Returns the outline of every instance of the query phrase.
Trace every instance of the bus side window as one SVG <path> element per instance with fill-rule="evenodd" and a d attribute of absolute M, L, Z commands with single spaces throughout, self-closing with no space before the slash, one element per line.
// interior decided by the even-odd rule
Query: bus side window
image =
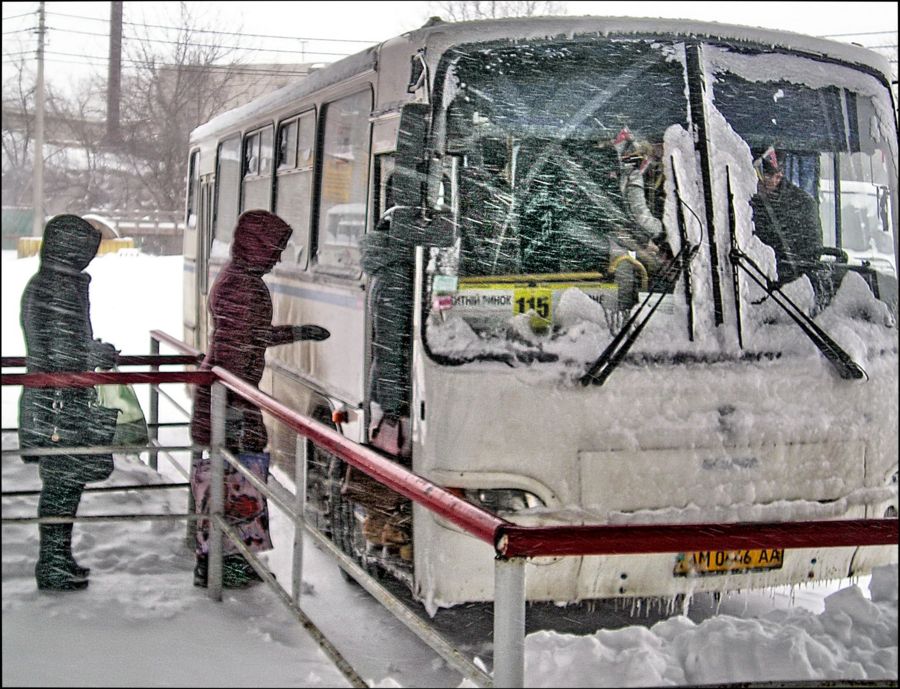
<path fill-rule="evenodd" d="M 241 211 L 256 209 L 270 210 L 272 162 L 273 150 L 273 130 L 270 126 L 247 135 L 244 140 L 244 152 Z"/>
<path fill-rule="evenodd" d="M 238 135 L 220 143 L 218 148 L 217 163 L 215 219 L 214 236 L 211 252 L 212 257 L 228 258 L 228 247 L 229 247 L 238 215 L 241 171 L 241 140 Z"/>
<path fill-rule="evenodd" d="M 393 154 L 387 154 L 385 155 L 379 155 L 376 160 L 377 187 L 375 223 L 394 205 L 391 189 L 391 175 L 393 174 L 395 163 L 395 158 Z"/>
<path fill-rule="evenodd" d="M 346 275 L 360 275 L 359 242 L 365 232 L 368 189 L 370 130 L 369 118 L 372 104 L 372 93 L 368 89 L 325 105 L 323 113 L 324 124 L 319 202 L 316 235 L 316 253 L 318 265 Z"/>
<path fill-rule="evenodd" d="M 315 133 L 315 111 L 309 111 L 297 117 L 282 123 L 279 130 L 279 152 L 275 184 L 274 211 L 294 229 L 281 261 L 282 265 L 306 268 L 309 240 Z"/>
<path fill-rule="evenodd" d="M 187 209 L 186 226 L 190 229 L 196 229 L 197 225 L 199 185 L 199 163 L 200 151 L 196 150 L 191 153 L 189 161 L 189 174 L 187 194 Z"/>

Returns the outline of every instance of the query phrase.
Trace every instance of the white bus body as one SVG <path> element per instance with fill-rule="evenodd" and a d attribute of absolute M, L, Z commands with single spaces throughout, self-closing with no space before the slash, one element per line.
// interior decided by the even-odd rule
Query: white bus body
<path fill-rule="evenodd" d="M 568 17 L 432 24 L 359 53 L 198 127 L 192 134 L 185 257 L 185 339 L 203 351 L 208 341 L 206 293 L 228 256 L 228 243 L 239 211 L 261 206 L 281 215 L 295 228 L 290 244 L 268 280 L 277 324 L 317 323 L 331 331 L 330 340 L 271 348 L 261 388 L 301 412 L 329 422 L 336 411 L 341 433 L 366 444 L 388 404 L 378 358 L 405 341 L 402 374 L 410 392 L 398 408 L 410 440 L 397 456 L 417 473 L 521 524 L 632 524 L 879 518 L 897 514 L 897 123 L 884 60 L 867 50 L 799 35 L 692 22 Z M 781 549 L 774 542 L 768 551 L 741 554 L 751 565 L 717 568 L 693 554 L 536 559 L 527 566 L 528 599 L 572 601 L 602 597 L 655 596 L 797 583 L 859 574 L 897 558 L 896 547 Z M 417 597 L 434 607 L 493 598 L 491 548 L 416 506 L 412 513 L 412 561 L 379 564 L 404 577 Z M 644 189 L 664 250 L 655 264 L 624 238 L 595 232 L 609 212 L 593 172 L 594 157 L 627 128 L 658 173 Z M 813 202 L 825 256 L 812 267 L 784 258 L 761 238 L 755 158 L 769 145 L 777 149 L 785 176 Z M 410 272 L 392 285 L 406 295 L 396 327 L 408 339 L 378 342 L 378 313 L 386 323 L 377 278 L 362 270 L 360 240 L 372 232 L 386 232 Z M 636 304 L 661 293 L 660 306 L 602 385 L 581 385 L 581 377 L 621 330 Z M 342 476 L 324 464 L 310 472 L 310 500 L 334 529 Z M 760 285 L 777 288 L 836 342 L 851 364 L 829 354 Z M 271 451 L 287 467 L 294 461 L 294 435 L 278 424 L 269 425 Z M 356 533 L 343 541 L 368 563 L 380 558 Z M 681 270 L 667 284 L 665 255 L 680 257 Z M 347 527 L 359 529 L 365 509 L 345 509 Z M 500 142 L 501 166 L 490 169 L 488 141 Z M 474 178 L 486 179 L 487 201 L 474 202 Z M 757 285 L 740 261 L 756 264 L 767 278 Z M 791 265 L 800 277 L 782 280 Z"/>

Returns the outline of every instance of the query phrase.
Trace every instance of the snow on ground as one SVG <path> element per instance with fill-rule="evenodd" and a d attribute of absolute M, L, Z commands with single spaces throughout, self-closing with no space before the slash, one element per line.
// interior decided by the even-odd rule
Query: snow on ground
<path fill-rule="evenodd" d="M 192 558 L 182 522 L 152 521 L 76 524 L 75 553 L 92 571 L 89 590 L 65 594 L 38 593 L 32 572 L 38 548 L 35 525 L 4 525 L 2 533 L 2 681 L 4 686 L 344 686 L 348 684 L 274 595 L 263 586 L 225 593 L 223 604 L 211 602 L 205 591 L 191 586 Z M 649 626 L 638 614 L 634 624 L 620 629 L 602 629 L 602 620 L 579 636 L 547 630 L 531 633 L 526 640 L 526 686 L 643 686 L 810 679 L 897 679 L 897 565 L 852 582 L 726 596 L 718 607 L 693 604 L 689 612 Z M 339 578 L 335 565 L 309 543 L 305 549 L 304 608 L 372 686 L 470 686 L 380 608 L 366 593 Z M 179 337 L 181 331 L 181 258 L 134 255 L 99 256 L 90 266 L 94 333 L 131 355 L 149 352 L 149 330 L 157 328 Z M 7 356 L 25 354 L 18 321 L 19 299 L 25 283 L 37 268 L 37 258 L 16 259 L 14 252 L 2 252 L 2 353 Z M 79 514 L 130 513 L 180 513 L 186 509 L 185 491 L 179 490 L 85 494 Z M 116 456 L 116 471 L 103 485 L 144 484 L 184 480 L 161 459 L 161 476 L 132 456 Z M 271 509 L 275 549 L 267 558 L 282 584 L 290 582 L 291 527 L 277 509 Z M 2 464 L 3 491 L 39 489 L 36 468 L 10 456 Z M 36 497 L 17 496 L 3 499 L 4 517 L 34 515 Z M 15 427 L 18 388 L 2 389 L 2 427 Z M 3 433 L 3 449 L 15 446 L 15 435 Z"/>

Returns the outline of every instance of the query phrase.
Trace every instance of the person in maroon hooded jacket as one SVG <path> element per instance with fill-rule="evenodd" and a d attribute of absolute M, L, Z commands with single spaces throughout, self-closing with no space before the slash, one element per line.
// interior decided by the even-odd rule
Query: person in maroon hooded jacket
<path fill-rule="evenodd" d="M 209 308 L 213 321 L 208 351 L 200 369 L 220 366 L 254 386 L 259 384 L 264 370 L 266 348 L 303 340 L 325 340 L 331 335 L 326 329 L 313 325 L 272 325 L 273 308 L 269 291 L 262 278 L 274 268 L 287 244 L 292 228 L 278 216 L 263 210 L 251 210 L 243 213 L 238 219 L 231 247 L 231 258 L 216 279 L 209 296 Z M 235 454 L 258 454 L 265 450 L 268 439 L 260 408 L 233 392 L 227 391 L 225 447 Z M 228 477 L 236 472 L 226 465 L 225 516 L 234 523 L 243 523 L 239 530 L 246 545 L 254 551 L 270 549 L 267 519 L 254 530 L 247 520 L 245 496 L 228 494 L 234 484 Z M 210 444 L 210 386 L 198 386 L 195 391 L 190 434 L 194 443 L 204 445 Z M 229 541 L 225 538 L 223 584 L 229 587 L 240 587 L 259 577 Z M 192 463 L 191 481 L 197 514 L 207 514 L 209 498 L 209 460 L 201 457 Z M 194 573 L 194 585 L 205 586 L 207 580 L 208 520 L 202 520 L 197 527 L 197 563 Z"/>

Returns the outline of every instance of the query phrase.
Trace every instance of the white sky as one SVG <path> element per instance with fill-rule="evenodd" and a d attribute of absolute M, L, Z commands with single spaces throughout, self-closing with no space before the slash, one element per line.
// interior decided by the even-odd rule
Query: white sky
<path fill-rule="evenodd" d="M 378 42 L 422 25 L 430 15 L 438 13 L 436 2 L 361 1 L 329 2 L 304 1 L 214 2 L 187 2 L 188 7 L 204 27 L 244 33 L 227 39 L 256 50 L 245 55 L 248 62 L 271 62 L 332 61 L 338 57 L 322 53 L 352 53 L 366 45 L 347 41 Z M 890 32 L 884 43 L 896 44 L 898 2 L 620 2 L 564 1 L 568 15 L 636 16 L 695 19 L 787 30 L 818 36 L 862 32 Z M 50 83 L 71 85 L 92 73 L 105 74 L 105 56 L 108 51 L 109 2 L 47 2 L 48 50 L 45 74 Z M 9 54 L 35 48 L 35 34 L 26 30 L 37 25 L 36 15 L 16 16 L 36 11 L 38 2 L 3 2 L 4 77 L 7 73 Z M 178 2 L 125 2 L 124 6 L 125 36 L 135 29 L 126 22 L 168 25 L 178 24 Z M 257 34 L 326 39 L 330 41 L 279 40 L 249 37 L 245 34 Z M 261 53 L 262 48 L 296 51 L 292 53 Z M 158 29 L 151 29 L 151 37 L 164 38 Z"/>

